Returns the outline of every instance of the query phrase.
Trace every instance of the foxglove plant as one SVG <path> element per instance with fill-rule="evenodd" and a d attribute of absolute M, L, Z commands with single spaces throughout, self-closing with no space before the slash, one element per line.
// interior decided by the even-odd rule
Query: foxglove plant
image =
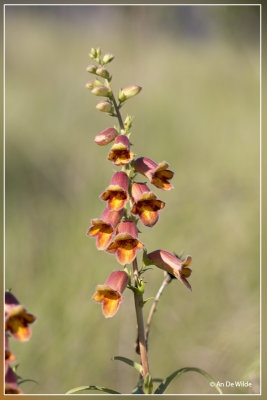
<path fill-rule="evenodd" d="M 193 258 L 189 255 L 184 259 L 165 250 L 156 250 L 148 253 L 144 245 L 138 237 L 138 225 L 139 221 L 147 227 L 151 228 L 158 222 L 160 210 L 165 207 L 165 203 L 159 199 L 144 182 L 139 182 L 137 178 L 139 173 L 148 179 L 149 183 L 162 190 L 167 191 L 174 188 L 170 181 L 174 175 L 166 161 L 157 163 L 146 157 L 136 157 L 131 148 L 130 138 L 133 117 L 128 114 L 123 122 L 121 111 L 127 100 L 137 95 L 143 89 L 137 85 L 131 85 L 120 90 L 116 100 L 111 84 L 112 77 L 106 66 L 114 59 L 114 55 L 109 53 L 101 57 L 101 49 L 92 48 L 89 56 L 95 63 L 87 67 L 87 71 L 95 75 L 95 79 L 88 82 L 86 86 L 92 94 L 105 98 L 95 106 L 99 111 L 104 112 L 117 119 L 119 123 L 107 128 L 95 136 L 95 143 L 101 146 L 111 144 L 107 157 L 114 165 L 121 168 L 112 177 L 109 185 L 100 196 L 101 201 L 106 202 L 106 206 L 100 218 L 93 219 L 87 233 L 88 237 L 96 237 L 97 249 L 115 255 L 120 269 L 112 272 L 103 285 L 97 285 L 93 298 L 96 302 L 101 303 L 104 317 L 109 318 L 116 314 L 123 299 L 122 293 L 127 288 L 133 292 L 137 324 L 137 339 L 135 348 L 141 359 L 141 364 L 120 356 L 114 357 L 114 360 L 120 360 L 135 368 L 139 373 L 139 379 L 136 387 L 132 390 L 132 394 L 147 393 L 163 394 L 172 380 L 186 372 L 193 371 L 204 375 L 221 394 L 220 389 L 211 377 L 202 369 L 191 367 L 182 368 L 177 370 L 165 379 L 153 379 L 150 373 L 148 358 L 148 339 L 152 318 L 163 290 L 173 279 L 178 279 L 191 291 L 191 286 L 188 280 L 192 272 L 189 266 Z M 143 315 L 143 309 L 149 299 L 144 300 L 145 286 L 143 275 L 151 264 L 164 271 L 164 279 L 153 301 L 145 327 Z M 92 385 L 71 389 L 68 394 L 84 390 L 96 390 L 113 394 L 118 392 L 104 387 Z M 142 266 L 138 267 L 136 255 L 139 251 L 143 252 Z M 157 388 L 153 389 L 154 382 L 160 382 Z M 127 266 L 132 263 L 132 270 Z"/>

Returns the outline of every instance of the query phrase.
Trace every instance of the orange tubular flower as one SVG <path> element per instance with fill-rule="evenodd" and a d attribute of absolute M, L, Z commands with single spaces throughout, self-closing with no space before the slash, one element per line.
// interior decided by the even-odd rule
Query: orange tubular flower
<path fill-rule="evenodd" d="M 87 235 L 91 237 L 97 237 L 96 245 L 98 250 L 104 250 L 108 246 L 111 241 L 114 232 L 117 225 L 124 213 L 124 210 L 122 209 L 118 211 L 110 211 L 107 207 L 102 214 L 100 219 L 92 219 L 92 226 L 87 230 Z"/>
<path fill-rule="evenodd" d="M 121 210 L 124 206 L 125 202 L 129 201 L 128 190 L 129 180 L 127 175 L 125 172 L 119 171 L 113 175 L 110 185 L 107 188 L 104 193 L 101 194 L 100 197 L 102 200 L 107 201 L 107 206 L 109 210 L 117 211 Z"/>
<path fill-rule="evenodd" d="M 123 265 L 131 263 L 136 257 L 136 251 L 142 249 L 143 245 L 138 239 L 138 234 L 136 224 L 132 221 L 124 221 L 126 222 L 121 222 L 118 226 L 115 238 L 113 242 L 109 246 L 106 251 L 113 254 L 116 254 L 117 259 L 120 264 Z"/>
<path fill-rule="evenodd" d="M 108 128 L 96 135 L 95 140 L 94 140 L 97 145 L 103 146 L 108 144 L 114 140 L 118 133 L 116 129 L 112 128 Z"/>
<path fill-rule="evenodd" d="M 124 135 L 120 135 L 118 136 L 117 136 L 111 149 L 108 156 L 108 160 L 112 161 L 115 165 L 119 166 L 128 164 L 134 157 L 134 155 L 130 150 L 130 143 L 128 137 Z"/>
<path fill-rule="evenodd" d="M 9 366 L 6 374 L 5 377 L 5 394 L 23 394 L 23 393 L 19 388 L 17 382 L 17 377 L 16 375 L 10 367 Z"/>
<path fill-rule="evenodd" d="M 178 257 L 166 251 L 162 250 L 157 250 L 146 255 L 146 257 L 156 266 L 166 271 L 180 280 L 188 289 L 192 290 L 191 286 L 186 278 L 188 278 L 191 274 L 191 269 L 187 267 L 191 264 L 192 258 L 191 256 L 187 256 L 185 261 L 180 260 Z"/>
<path fill-rule="evenodd" d="M 13 337 L 19 341 L 28 341 L 31 336 L 31 331 L 28 325 L 32 323 L 36 320 L 35 316 L 27 312 L 25 308 L 20 304 L 13 294 L 6 292 L 5 295 L 5 331 L 9 331 Z"/>
<path fill-rule="evenodd" d="M 96 292 L 92 298 L 97 302 L 102 303 L 102 310 L 105 317 L 109 318 L 114 316 L 118 310 L 120 304 L 123 300 L 122 293 L 128 284 L 129 278 L 125 271 L 115 271 L 110 274 L 104 285 L 98 285 L 96 288 Z"/>
<path fill-rule="evenodd" d="M 159 216 L 158 211 L 165 207 L 165 203 L 162 201 L 157 199 L 156 195 L 150 191 L 146 184 L 140 183 L 134 183 L 131 190 L 134 203 L 130 213 L 137 215 L 139 215 L 142 222 L 145 226 L 153 227 L 158 220 Z"/>
<path fill-rule="evenodd" d="M 16 358 L 14 354 L 10 351 L 8 343 L 8 336 L 9 335 L 5 334 L 5 375 L 7 372 L 8 368 L 8 364 L 16 360 Z"/>
<path fill-rule="evenodd" d="M 137 172 L 142 174 L 146 176 L 150 181 L 154 185 L 159 188 L 163 190 L 169 190 L 173 188 L 173 185 L 170 184 L 169 181 L 175 173 L 167 168 L 169 167 L 168 163 L 164 162 L 157 164 L 149 158 L 141 157 L 134 161 L 134 166 Z"/>

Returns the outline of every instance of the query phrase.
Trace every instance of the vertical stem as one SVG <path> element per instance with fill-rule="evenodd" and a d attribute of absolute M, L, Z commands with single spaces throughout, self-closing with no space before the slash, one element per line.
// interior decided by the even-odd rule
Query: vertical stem
<path fill-rule="evenodd" d="M 124 129 L 124 125 L 122 119 L 119 109 L 114 96 L 112 91 L 111 98 L 113 102 L 116 113 L 119 123 L 121 129 Z"/>
<path fill-rule="evenodd" d="M 149 374 L 149 370 L 147 352 L 146 345 L 144 328 L 143 315 L 141 301 L 140 297 L 137 292 L 134 292 L 134 297 L 136 313 L 138 329 L 138 336 L 140 352 L 142 366 L 143 368 L 143 376 L 144 378 L 148 372 Z M 133 262 L 133 272 L 135 280 L 138 281 L 139 275 L 137 263 L 136 258 Z"/>

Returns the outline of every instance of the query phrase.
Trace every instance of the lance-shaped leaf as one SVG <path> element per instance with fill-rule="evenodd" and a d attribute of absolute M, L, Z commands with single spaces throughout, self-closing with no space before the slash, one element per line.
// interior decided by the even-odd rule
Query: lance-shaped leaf
<path fill-rule="evenodd" d="M 114 359 L 112 360 L 118 360 L 123 362 L 133 367 L 142 375 L 143 373 L 143 369 L 142 365 L 136 362 L 135 362 L 132 360 L 125 357 L 117 356 L 116 356 L 112 358 Z"/>
<path fill-rule="evenodd" d="M 72 389 L 65 393 L 68 394 L 73 394 L 81 391 L 92 390 L 99 391 L 111 394 L 121 394 L 121 393 L 108 388 L 92 385 L 88 386 L 83 386 L 77 387 Z"/>
<path fill-rule="evenodd" d="M 208 373 L 203 370 L 199 368 L 191 367 L 186 367 L 177 370 L 170 375 L 165 379 L 163 381 L 158 387 L 154 393 L 155 394 L 160 394 L 164 393 L 167 388 L 172 381 L 176 378 L 180 377 L 183 374 L 191 371 L 199 373 L 205 377 L 208 381 L 213 383 L 213 385 L 220 394 L 223 394 L 221 390 L 214 380 Z"/>

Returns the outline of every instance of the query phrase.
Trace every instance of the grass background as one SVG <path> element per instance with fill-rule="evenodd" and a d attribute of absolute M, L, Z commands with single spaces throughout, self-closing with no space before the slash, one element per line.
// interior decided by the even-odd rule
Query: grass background
<path fill-rule="evenodd" d="M 97 147 L 93 141 L 95 134 L 115 123 L 110 117 L 95 110 L 96 99 L 83 87 L 90 78 L 85 70 L 89 60 L 88 53 L 91 47 L 101 47 L 117 56 L 110 66 L 113 90 L 135 83 L 143 87 L 141 94 L 128 102 L 122 110 L 124 118 L 127 113 L 135 116 L 132 135 L 133 151 L 159 162 L 166 159 L 175 173 L 173 181 L 175 189 L 169 192 L 154 191 L 167 204 L 153 230 L 143 227 L 140 238 L 150 252 L 159 248 L 193 255 L 192 293 L 175 280 L 163 294 L 153 321 L 149 347 L 149 359 L 153 377 L 164 377 L 180 367 L 191 366 L 203 368 L 219 381 L 250 380 L 253 389 L 223 388 L 224 393 L 259 393 L 259 34 L 259 7 L 253 7 L 29 7 L 6 7 L 6 119 L 5 142 L 6 174 L 6 285 L 38 319 L 32 327 L 32 339 L 24 345 L 11 340 L 11 348 L 17 356 L 19 367 L 18 372 L 24 379 L 35 379 L 39 383 L 25 382 L 21 387 L 25 393 L 64 393 L 73 387 L 90 384 L 101 385 L 129 394 L 137 379 L 136 371 L 110 359 L 114 354 L 136 359 L 133 346 L 136 336 L 136 326 L 132 294 L 128 291 L 117 315 L 108 321 L 103 318 L 100 306 L 90 301 L 96 285 L 103 283 L 110 272 L 118 268 L 115 257 L 96 250 L 94 240 L 84 236 L 91 219 L 100 215 L 105 205 L 98 198 L 110 181 L 114 168 L 106 159 L 108 148 Z M 215 393 L 202 376 L 188 373 L 171 385 L 166 393 Z M 146 296 L 154 296 L 161 283 L 164 274 L 155 268 L 147 273 Z M 149 305 L 143 310 L 146 317 Z"/>

